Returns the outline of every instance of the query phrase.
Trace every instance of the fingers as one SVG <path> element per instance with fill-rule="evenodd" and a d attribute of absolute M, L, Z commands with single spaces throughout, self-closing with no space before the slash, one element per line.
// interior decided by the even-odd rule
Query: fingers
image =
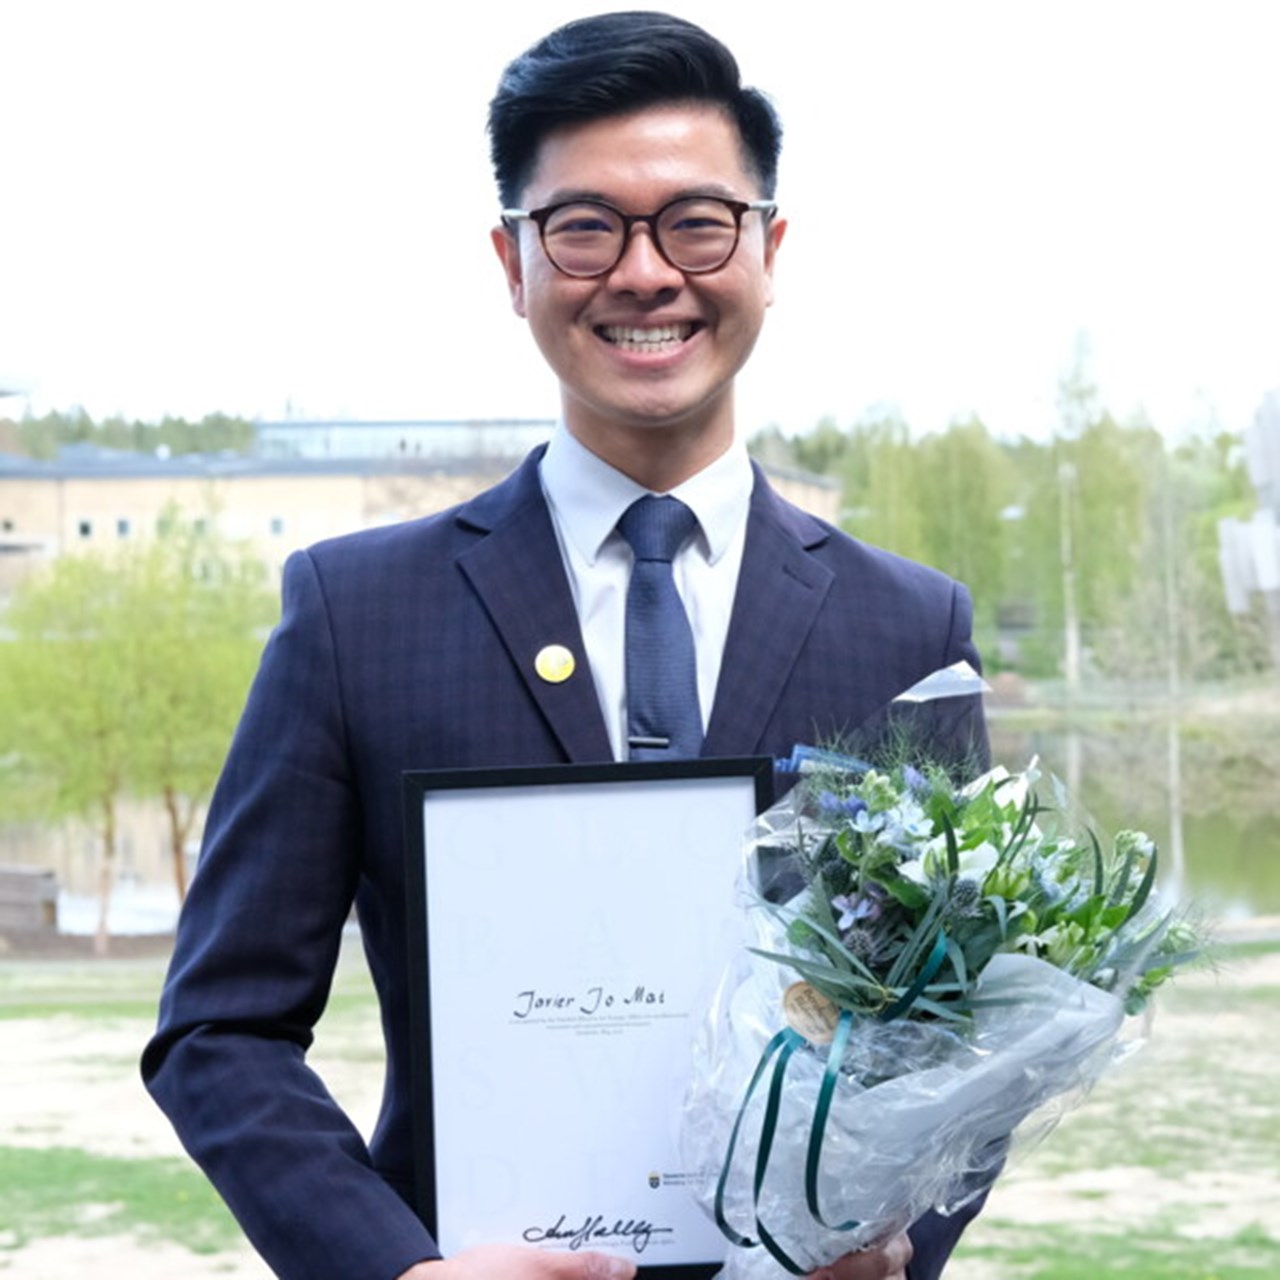
<path fill-rule="evenodd" d="M 627 1259 L 593 1252 L 555 1252 L 517 1246 L 489 1245 L 465 1250 L 447 1259 L 419 1265 L 435 1280 L 634 1280 L 637 1265 Z M 412 1269 L 399 1280 L 416 1280 L 417 1272 Z"/>
<path fill-rule="evenodd" d="M 901 1233 L 876 1248 L 845 1255 L 812 1275 L 811 1280 L 906 1280 L 906 1268 L 913 1254 L 912 1244 L 906 1233 Z"/>
<path fill-rule="evenodd" d="M 578 1259 L 583 1265 L 581 1273 L 582 1280 L 632 1280 L 636 1273 L 635 1264 L 623 1258 L 596 1253 L 578 1255 Z"/>

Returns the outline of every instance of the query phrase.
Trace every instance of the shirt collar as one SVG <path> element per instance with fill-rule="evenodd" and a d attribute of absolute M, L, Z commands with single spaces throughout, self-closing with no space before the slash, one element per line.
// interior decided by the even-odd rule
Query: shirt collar
<path fill-rule="evenodd" d="M 555 431 L 539 466 L 542 488 L 562 530 L 588 564 L 593 565 L 624 511 L 638 498 L 649 491 L 588 450 L 561 424 Z M 714 564 L 724 555 L 747 516 L 754 477 L 745 446 L 736 441 L 725 453 L 670 492 L 688 505 L 698 519 L 702 544 L 709 562 Z"/>

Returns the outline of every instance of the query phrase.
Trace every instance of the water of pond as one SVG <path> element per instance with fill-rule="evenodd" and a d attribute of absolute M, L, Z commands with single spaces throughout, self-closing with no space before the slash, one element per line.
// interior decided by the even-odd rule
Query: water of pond
<path fill-rule="evenodd" d="M 993 759 L 1017 769 L 1038 755 L 1043 769 L 1065 779 L 1071 776 L 1073 753 L 1078 761 L 1079 783 L 1075 793 L 1101 835 L 1125 828 L 1143 829 L 1158 843 L 1163 861 L 1162 887 L 1202 907 L 1211 917 L 1230 918 L 1280 914 L 1280 777 L 1267 740 L 1265 749 L 1237 734 L 1206 735 L 1183 731 L 1178 742 L 1182 791 L 1181 818 L 1184 864 L 1181 884 L 1172 864 L 1174 819 L 1170 800 L 1169 735 L 1165 725 L 1138 718 L 1126 723 L 1075 730 L 1076 743 L 1062 727 L 1036 728 L 1016 727 L 997 718 L 991 724 Z"/>

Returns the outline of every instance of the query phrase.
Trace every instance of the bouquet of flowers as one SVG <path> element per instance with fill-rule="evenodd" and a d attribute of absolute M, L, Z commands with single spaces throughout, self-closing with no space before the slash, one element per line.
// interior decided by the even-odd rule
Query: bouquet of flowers
<path fill-rule="evenodd" d="M 901 741 L 881 765 L 800 748 L 801 782 L 759 820 L 748 843 L 740 882 L 750 943 L 724 978 L 698 1045 L 683 1129 L 688 1167 L 706 1170 L 702 1199 L 732 1245 L 724 1277 L 802 1274 L 893 1235 L 930 1208 L 952 1212 L 988 1187 L 1004 1161 L 1014 1129 L 1035 1112 L 1047 1130 L 1046 1104 L 1079 1096 L 1116 1057 L 1125 1015 L 1140 1013 L 1159 984 L 1203 948 L 1196 930 L 1177 911 L 1159 909 L 1153 892 L 1158 858 L 1152 841 L 1141 832 L 1123 831 L 1107 847 L 1071 818 L 1067 796 L 1032 765 L 1017 774 L 998 767 L 962 787 L 938 764 L 904 756 Z"/>

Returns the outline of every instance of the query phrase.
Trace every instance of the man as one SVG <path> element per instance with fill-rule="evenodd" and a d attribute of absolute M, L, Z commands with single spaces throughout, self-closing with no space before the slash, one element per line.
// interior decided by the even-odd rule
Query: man
<path fill-rule="evenodd" d="M 146 1082 L 271 1266 L 283 1277 L 435 1280 L 630 1275 L 631 1265 L 608 1257 L 493 1246 L 443 1260 L 409 1206 L 412 1166 L 400 775 L 404 769 L 612 760 L 665 745 L 630 724 L 624 617 L 634 555 L 617 525 L 638 497 L 674 493 L 697 517 L 673 568 L 693 639 L 699 748 L 704 755 L 774 754 L 851 729 L 925 674 L 963 658 L 975 663 L 966 591 L 934 572 L 862 546 L 780 501 L 754 471 L 734 433 L 733 383 L 759 335 L 786 226 L 772 205 L 780 129 L 765 98 L 741 87 L 731 54 L 698 28 L 664 15 L 636 13 L 586 19 L 555 32 L 508 68 L 491 109 L 492 149 L 505 213 L 492 238 L 512 299 L 562 386 L 563 426 L 551 444 L 495 489 L 439 517 L 325 543 L 293 556 L 285 571 L 283 620 L 269 643 L 208 818 L 205 848 L 183 917 L 156 1036 L 143 1057 Z M 388 1061 L 383 1111 L 368 1147 L 304 1063 L 353 898 L 382 1011 Z M 840 1260 L 828 1272 L 839 1280 L 901 1280 L 914 1246 L 913 1280 L 936 1276 L 964 1222 L 932 1219 L 877 1250 Z"/>

